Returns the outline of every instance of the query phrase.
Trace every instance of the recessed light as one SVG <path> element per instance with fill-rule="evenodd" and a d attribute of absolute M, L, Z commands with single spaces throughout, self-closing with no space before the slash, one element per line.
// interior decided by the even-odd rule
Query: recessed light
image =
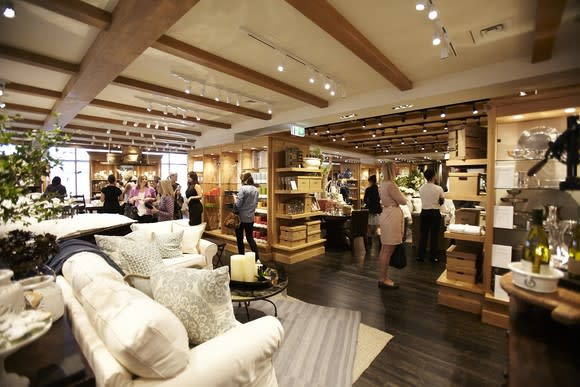
<path fill-rule="evenodd" d="M 345 119 L 349 119 L 354 118 L 358 115 L 355 113 L 349 113 L 351 114 L 347 114 L 339 116 L 339 119 L 343 120 Z"/>
<path fill-rule="evenodd" d="M 393 110 L 398 110 L 405 109 L 413 107 L 413 104 L 403 104 L 399 105 L 392 107 Z"/>
<path fill-rule="evenodd" d="M 572 108 L 567 108 L 563 111 L 566 113 L 573 113 L 577 110 L 576 109 L 571 107 Z"/>

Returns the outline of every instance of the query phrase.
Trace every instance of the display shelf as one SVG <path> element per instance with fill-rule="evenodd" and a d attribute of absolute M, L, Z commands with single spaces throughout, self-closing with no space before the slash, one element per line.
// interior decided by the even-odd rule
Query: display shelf
<path fill-rule="evenodd" d="M 258 223 L 254 223 L 253 226 L 254 228 L 258 228 L 267 229 L 268 227 L 268 225 L 266 224 Z"/>
<path fill-rule="evenodd" d="M 267 216 L 268 212 L 267 208 L 256 208 L 255 213 L 262 214 L 266 214 Z"/>
<path fill-rule="evenodd" d="M 482 166 L 486 166 L 487 164 L 487 159 L 468 159 L 464 160 L 458 159 L 454 159 L 456 160 L 447 160 L 445 164 L 449 167 L 467 167 Z"/>
<path fill-rule="evenodd" d="M 276 168 L 276 172 L 290 172 L 309 173 L 322 173 L 323 171 L 319 169 L 300 168 L 294 167 L 286 167 L 282 168 Z"/>
<path fill-rule="evenodd" d="M 472 293 L 483 295 L 484 291 L 482 285 L 478 283 L 474 284 L 467 283 L 462 281 L 450 280 L 447 277 L 447 270 L 444 270 L 437 280 L 437 284 L 441 286 L 446 286 L 465 291 Z"/>
<path fill-rule="evenodd" d="M 486 239 L 486 235 L 478 235 L 459 233 L 455 232 L 445 231 L 444 233 L 444 237 L 448 239 L 451 239 L 467 241 L 484 243 Z"/>
<path fill-rule="evenodd" d="M 271 247 L 284 251 L 286 251 L 290 252 L 298 250 L 323 244 L 326 242 L 326 239 L 318 239 L 318 240 L 310 242 L 308 242 L 298 246 L 292 246 L 292 247 L 284 245 L 279 244 L 275 244 Z"/>
<path fill-rule="evenodd" d="M 487 199 L 486 195 L 465 195 L 449 193 L 449 192 L 445 194 L 445 198 L 448 199 L 452 200 L 465 201 L 482 202 L 487 200 Z"/>
<path fill-rule="evenodd" d="M 281 219 L 286 219 L 290 220 L 301 219 L 323 215 L 323 211 L 317 211 L 315 212 L 310 212 L 299 214 L 275 214 L 276 218 Z"/>

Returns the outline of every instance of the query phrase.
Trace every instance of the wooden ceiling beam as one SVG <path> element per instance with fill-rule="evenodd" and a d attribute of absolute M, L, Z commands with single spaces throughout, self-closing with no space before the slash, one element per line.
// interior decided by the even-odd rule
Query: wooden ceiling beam
<path fill-rule="evenodd" d="M 18 83 L 8 82 L 5 86 L 6 90 L 14 91 L 20 93 L 36 96 L 46 97 L 51 98 L 57 99 L 61 98 L 61 92 L 22 84 Z"/>
<path fill-rule="evenodd" d="M 178 2 L 128 0 L 124 0 L 118 3 L 113 13 L 112 22 L 108 30 L 101 30 L 81 62 L 80 70 L 68 83 L 63 91 L 63 98 L 55 103 L 53 113 L 59 113 L 59 119 L 64 126 L 68 123 L 87 105 L 169 28 L 195 5 L 200 0 L 182 0 Z M 51 115 L 44 124 L 47 126 L 52 124 L 54 120 Z"/>
<path fill-rule="evenodd" d="M 79 72 L 80 66 L 76 64 L 70 63 L 60 60 L 37 54 L 11 46 L 0 44 L 0 56 L 2 58 L 19 62 L 53 71 L 64 73 L 69 75 L 73 75 Z"/>
<path fill-rule="evenodd" d="M 90 105 L 101 108 L 105 108 L 122 111 L 136 113 L 149 116 L 162 118 L 165 116 L 163 112 L 153 111 L 147 111 L 146 109 L 139 107 L 109 101 L 94 99 Z M 186 119 L 184 120 L 193 124 L 198 124 L 224 129 L 232 129 L 230 124 L 200 118 L 200 120 L 190 121 Z"/>
<path fill-rule="evenodd" d="M 328 107 L 328 101 L 268 76 L 183 42 L 163 34 L 151 47 L 161 51 L 221 72 L 298 100 L 317 107 L 324 108 Z M 70 0 L 56 0 L 52 1 L 38 0 L 24 0 L 59 14 L 101 29 L 107 29 L 110 25 L 112 18 L 110 13 L 86 3 Z"/>
<path fill-rule="evenodd" d="M 212 99 L 191 94 L 187 94 L 182 91 L 168 88 L 129 78 L 119 76 L 114 81 L 115 84 L 134 89 L 161 95 L 199 104 L 205 106 L 221 110 L 229 111 L 234 113 L 243 115 L 264 120 L 270 120 L 272 115 L 255 110 L 230 104 Z"/>
<path fill-rule="evenodd" d="M 89 121 L 122 126 L 123 124 L 123 120 L 120 120 L 102 117 L 93 116 L 81 114 L 77 114 L 75 118 L 76 119 Z M 166 125 L 172 129 L 170 130 L 175 132 L 186 133 L 195 136 L 201 136 L 201 132 L 191 130 L 186 128 L 180 129 L 182 128 L 175 128 L 170 121 L 164 123 L 160 123 L 160 125 Z M 131 126 L 137 128 L 142 127 L 146 127 L 146 124 L 137 123 L 137 126 Z"/>
<path fill-rule="evenodd" d="M 320 108 L 325 108 L 329 105 L 328 101 L 309 93 L 236 63 L 180 41 L 171 37 L 164 35 L 153 44 L 153 48 L 218 71 L 290 97 Z"/>
<path fill-rule="evenodd" d="M 538 63 L 547 60 L 551 58 L 558 30 L 560 26 L 562 17 L 566 4 L 566 0 L 538 0 L 536 14 L 534 36 L 531 63 Z"/>
<path fill-rule="evenodd" d="M 287 0 L 285 1 L 351 51 L 401 91 L 410 90 L 413 86 L 411 80 L 406 77 L 392 62 L 341 14 L 325 0 Z"/>
<path fill-rule="evenodd" d="M 29 3 L 61 15 L 95 27 L 102 30 L 104 29 L 108 29 L 111 24 L 112 16 L 109 12 L 82 1 L 74 0 L 23 0 Z"/>
<path fill-rule="evenodd" d="M 184 93 L 180 91 L 129 78 L 118 76 L 112 82 L 118 85 L 136 90 L 159 94 L 186 101 L 191 102 L 221 110 L 256 118 L 267 120 L 271 120 L 271 114 L 265 113 L 259 111 L 217 101 L 213 99 L 203 97 Z M 40 55 L 32 54 L 26 51 L 16 49 L 12 50 L 12 47 L 0 45 L 0 57 L 4 57 L 16 61 L 42 67 L 53 59 Z M 50 69 L 69 74 L 71 66 L 76 66 L 76 65 L 61 61 L 53 62 Z M 3 51 L 5 47 L 10 55 L 4 56 L 5 52 Z M 93 99 L 85 104 L 89 104 Z M 34 57 L 34 61 L 30 60 Z"/>

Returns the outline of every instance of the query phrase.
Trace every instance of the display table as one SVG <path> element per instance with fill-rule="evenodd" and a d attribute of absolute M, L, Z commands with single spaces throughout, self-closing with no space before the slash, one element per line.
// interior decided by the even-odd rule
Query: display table
<path fill-rule="evenodd" d="M 508 377 L 510 386 L 577 386 L 580 378 L 580 293 L 567 289 L 559 287 L 557 292 L 548 294 L 532 292 L 516 286 L 512 283 L 512 274 L 508 273 L 501 277 L 501 286 L 510 295 L 509 366 Z"/>

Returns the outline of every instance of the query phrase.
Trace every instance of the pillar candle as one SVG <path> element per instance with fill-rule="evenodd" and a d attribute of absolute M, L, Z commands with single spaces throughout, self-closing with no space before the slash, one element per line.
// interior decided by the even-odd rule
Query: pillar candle
<path fill-rule="evenodd" d="M 255 282 L 256 280 L 255 276 L 256 278 L 257 271 L 255 263 L 255 254 L 253 255 L 246 253 L 244 257 L 245 263 L 245 281 L 248 282 Z"/>
<path fill-rule="evenodd" d="M 231 273 L 231 279 L 235 281 L 245 281 L 245 269 L 244 267 L 245 263 L 245 259 L 246 259 L 244 255 L 232 255 L 230 259 Z"/>

